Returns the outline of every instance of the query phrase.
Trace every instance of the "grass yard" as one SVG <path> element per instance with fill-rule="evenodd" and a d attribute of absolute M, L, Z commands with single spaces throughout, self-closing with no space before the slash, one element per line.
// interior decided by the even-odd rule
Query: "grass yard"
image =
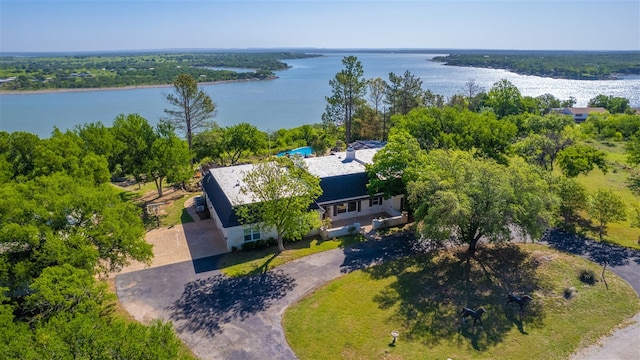
<path fill-rule="evenodd" d="M 482 248 L 471 261 L 464 254 L 451 251 L 413 257 L 350 273 L 321 288 L 286 311 L 283 324 L 288 342 L 299 359 L 565 359 L 578 348 L 591 343 L 640 310 L 640 301 L 630 286 L 610 272 L 605 275 L 609 290 L 601 280 L 590 286 L 579 280 L 579 270 L 591 269 L 600 277 L 601 267 L 584 259 L 560 253 L 543 246 L 528 245 Z M 533 295 L 533 300 L 521 322 L 517 309 L 505 307 L 506 295 L 510 292 Z M 463 325 L 459 318 L 461 309 L 466 306 L 474 308 L 482 306 L 488 311 L 483 317 L 484 325 L 472 329 L 470 319 Z M 393 330 L 400 332 L 396 346 L 390 344 Z"/>
<path fill-rule="evenodd" d="M 631 226 L 631 220 L 634 215 L 633 206 L 640 205 L 640 197 L 634 194 L 629 185 L 629 177 L 637 172 L 626 164 L 626 156 L 624 148 L 624 142 L 600 142 L 592 141 L 587 144 L 607 153 L 606 154 L 611 167 L 607 174 L 603 174 L 599 169 L 595 169 L 587 175 L 581 175 L 577 178 L 586 188 L 588 193 L 592 193 L 599 188 L 607 188 L 611 189 L 619 195 L 627 205 L 627 220 L 622 222 L 608 224 L 605 240 L 627 247 L 639 249 L 638 239 L 640 239 L 640 228 L 635 228 Z M 598 239 L 598 235 L 597 230 L 585 227 L 578 229 L 591 238 Z M 589 218 L 583 211 L 582 217 Z"/>
<path fill-rule="evenodd" d="M 365 241 L 361 235 L 357 235 L 325 240 L 316 237 L 310 238 L 306 238 L 300 241 L 287 243 L 285 245 L 286 251 L 277 254 L 277 245 L 265 248 L 246 251 L 239 251 L 222 255 L 218 264 L 226 275 L 233 277 L 251 275 L 264 272 L 275 267 L 300 258 L 316 253 L 349 246 L 358 242 Z"/>
<path fill-rule="evenodd" d="M 167 214 L 160 216 L 160 226 L 165 227 L 174 225 L 195 222 L 191 216 L 185 208 L 184 205 L 187 199 L 193 197 L 193 194 L 189 194 L 187 193 L 169 203 L 165 210 Z"/>
<path fill-rule="evenodd" d="M 185 202 L 198 194 L 175 189 L 170 183 L 163 186 L 163 198 L 158 198 L 157 193 L 157 189 L 154 182 L 148 182 L 141 185 L 133 183 L 125 187 L 119 187 L 124 190 L 122 196 L 144 209 L 150 204 L 157 203 L 161 203 L 160 208 L 159 223 L 154 216 L 145 216 L 143 220 L 145 222 L 145 226 L 149 229 L 160 226 L 165 227 L 192 222 L 194 221 L 184 206 Z"/>

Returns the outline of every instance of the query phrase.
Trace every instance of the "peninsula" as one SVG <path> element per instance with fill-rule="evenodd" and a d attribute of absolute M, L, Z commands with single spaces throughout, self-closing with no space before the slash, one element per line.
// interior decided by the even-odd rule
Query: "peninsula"
<path fill-rule="evenodd" d="M 37 56 L 0 56 L 0 92 L 25 92 L 63 90 L 90 90 L 155 86 L 170 86 L 179 73 L 188 73 L 201 83 L 213 83 L 222 82 L 272 79 L 276 77 L 274 71 L 287 69 L 288 65 L 281 60 L 314 57 L 321 55 L 292 52 L 257 52 L 246 51 L 242 52 L 207 53 L 203 52 L 181 53 L 159 53 L 80 54 Z"/>
<path fill-rule="evenodd" d="M 563 51 L 478 51 L 473 51 L 454 53 L 444 56 L 436 56 L 432 60 L 438 62 L 443 62 L 447 65 L 497 69 L 502 69 L 523 75 L 579 80 L 604 80 L 617 79 L 623 76 L 640 75 L 640 51 L 599 52 L 591 51 L 587 52 Z"/>

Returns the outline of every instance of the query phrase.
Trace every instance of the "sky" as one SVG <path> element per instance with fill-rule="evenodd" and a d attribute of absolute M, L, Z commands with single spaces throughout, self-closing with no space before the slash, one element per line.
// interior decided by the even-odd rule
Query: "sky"
<path fill-rule="evenodd" d="M 349 49 L 360 48 L 560 50 L 640 50 L 640 0 L 419 0 L 407 1 L 377 0 L 299 0 L 295 1 L 247 0 L 24 0 L 0 0 L 0 52 L 77 52 L 139 50 L 194 49 L 301 48 Z"/>

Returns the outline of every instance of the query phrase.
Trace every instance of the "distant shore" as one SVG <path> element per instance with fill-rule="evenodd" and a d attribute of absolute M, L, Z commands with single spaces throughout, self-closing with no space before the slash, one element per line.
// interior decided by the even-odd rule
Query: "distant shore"
<path fill-rule="evenodd" d="M 130 90 L 152 88 L 165 88 L 172 87 L 174 84 L 153 84 L 149 85 L 134 85 L 118 87 L 88 88 L 69 88 L 49 89 L 27 90 L 0 90 L 0 95 L 23 95 L 40 94 L 55 93 L 78 92 L 104 91 L 125 90 Z M 273 80 L 278 78 L 277 75 L 263 79 L 247 79 L 227 80 L 207 82 L 198 82 L 198 85 L 210 85 L 226 83 L 256 81 Z"/>

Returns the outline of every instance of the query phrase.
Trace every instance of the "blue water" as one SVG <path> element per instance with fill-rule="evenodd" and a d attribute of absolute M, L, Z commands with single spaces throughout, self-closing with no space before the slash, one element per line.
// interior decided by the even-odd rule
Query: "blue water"
<path fill-rule="evenodd" d="M 281 152 L 276 155 L 278 157 L 289 155 L 293 156 L 294 155 L 300 155 L 304 157 L 306 157 L 310 156 L 313 152 L 312 148 L 309 146 L 305 147 L 302 147 L 286 151 Z"/>
<path fill-rule="evenodd" d="M 496 81 L 507 79 L 517 86 L 524 96 L 537 96 L 547 93 L 564 100 L 572 96 L 577 100 L 576 106 L 585 106 L 589 99 L 601 94 L 628 98 L 632 106 L 640 107 L 640 77 L 630 77 L 620 80 L 603 80 L 593 81 L 556 79 L 517 75 L 503 70 L 454 67 L 428 61 L 434 54 L 360 53 L 350 54 L 331 53 L 319 58 L 284 60 L 292 68 L 277 72 L 278 79 L 271 80 L 200 85 L 212 98 L 217 107 L 215 121 L 221 126 L 228 126 L 244 122 L 252 124 L 264 131 L 275 130 L 320 122 L 326 105 L 326 98 L 332 94 L 329 82 L 343 67 L 341 60 L 348 55 L 355 55 L 362 63 L 366 78 L 380 77 L 386 81 L 390 72 L 401 75 L 407 70 L 423 80 L 423 88 L 446 97 L 461 93 L 466 83 L 471 80 L 488 91 Z M 80 124 L 100 121 L 109 127 L 118 114 L 138 113 L 154 124 L 165 115 L 163 111 L 168 105 L 163 94 L 171 91 L 170 87 L 159 88 L 74 92 L 61 92 L 38 94 L 0 95 L 0 130 L 32 132 L 42 137 L 48 137 L 55 126 L 62 130 L 71 129 Z"/>

